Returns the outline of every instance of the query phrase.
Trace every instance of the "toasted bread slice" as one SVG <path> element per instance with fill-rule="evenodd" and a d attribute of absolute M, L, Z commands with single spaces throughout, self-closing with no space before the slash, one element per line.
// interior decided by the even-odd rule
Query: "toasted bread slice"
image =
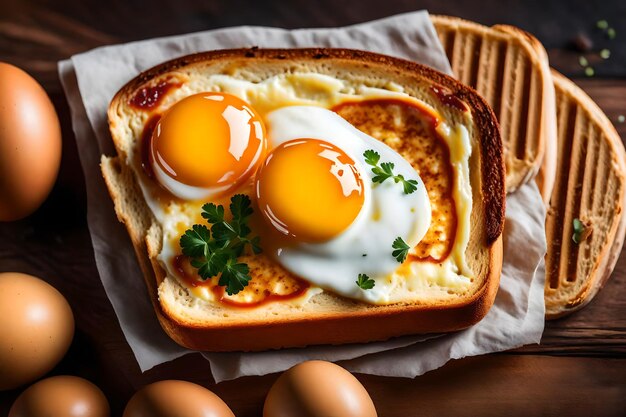
<path fill-rule="evenodd" d="M 556 90 L 558 126 L 558 157 L 556 183 L 552 195 L 546 221 L 548 248 L 546 259 L 546 276 L 545 293 L 547 318 L 552 319 L 569 314 L 585 306 L 596 294 L 610 276 L 621 251 L 626 231 L 626 218 L 624 212 L 626 181 L 626 156 L 623 143 L 608 118 L 586 93 L 565 77 L 554 71 L 553 77 Z M 586 229 L 581 235 L 582 241 L 578 244 L 573 241 L 574 219 L 582 221 Z"/>
<path fill-rule="evenodd" d="M 539 173 L 538 181 L 541 185 L 542 195 L 546 204 L 550 198 L 556 164 L 556 151 L 553 139 L 556 135 L 555 102 L 554 91 L 546 51 L 538 40 L 529 34 L 515 27 L 504 25 L 488 27 L 454 17 L 430 15 L 451 64 L 453 72 L 460 81 L 476 89 L 492 107 L 499 121 L 504 144 L 507 173 L 506 178 L 507 192 L 512 192 L 522 184 L 532 179 Z"/>
<path fill-rule="evenodd" d="M 334 344 L 382 340 L 399 335 L 459 330 L 478 322 L 492 306 L 497 291 L 502 263 L 502 233 L 505 200 L 503 150 L 496 118 L 486 102 L 474 91 L 450 77 L 415 63 L 366 52 L 338 49 L 240 49 L 209 52 L 188 56 L 164 63 L 141 74 L 121 89 L 111 102 L 108 113 L 111 132 L 118 156 L 102 156 L 102 172 L 114 203 L 118 219 L 125 224 L 137 254 L 151 298 L 161 325 L 174 341 L 189 348 L 213 351 L 252 350 L 322 344 Z M 471 288 L 464 294 L 444 299 L 421 299 L 414 302 L 385 305 L 372 305 L 340 297 L 328 291 L 315 295 L 302 305 L 274 302 L 259 308 L 235 309 L 197 299 L 174 278 L 168 277 L 156 258 L 162 247 L 162 230 L 149 209 L 138 185 L 139 174 L 128 157 L 137 146 L 143 127 L 151 113 L 135 109 L 128 104 L 138 91 L 167 79 L 176 79 L 188 95 L 199 91 L 188 91 L 189 80 L 200 80 L 212 74 L 221 74 L 256 82 L 284 73 L 313 73 L 330 75 L 350 85 L 363 85 L 384 88 L 392 83 L 402 86 L 405 92 L 432 105 L 451 123 L 463 123 L 462 110 L 444 103 L 431 87 L 437 86 L 467 105 L 474 121 L 469 128 L 472 149 L 470 172 L 473 200 L 470 229 L 470 240 L 465 256 L 475 275 Z M 269 264 L 263 271 L 272 273 L 276 268 Z M 412 149 L 403 149 L 409 156 Z"/>

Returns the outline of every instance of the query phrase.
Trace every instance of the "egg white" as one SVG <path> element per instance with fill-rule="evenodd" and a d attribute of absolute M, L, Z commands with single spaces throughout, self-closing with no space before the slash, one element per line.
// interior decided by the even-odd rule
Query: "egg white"
<path fill-rule="evenodd" d="M 301 243 L 279 248 L 274 255 L 278 262 L 289 271 L 316 285 L 341 295 L 374 303 L 386 303 L 393 288 L 388 277 L 401 265 L 392 255 L 394 239 L 400 237 L 411 247 L 417 245 L 427 232 L 431 221 L 431 206 L 423 181 L 409 163 L 392 149 L 383 143 L 360 131 L 334 112 L 320 107 L 310 106 L 290 106 L 273 111 L 266 116 L 266 125 L 270 150 L 292 139 L 307 138 L 323 140 L 340 148 L 353 160 L 363 180 L 365 191 L 364 204 L 359 214 L 350 226 L 339 235 L 329 241 L 321 243 Z M 412 194 L 405 194 L 402 185 L 389 179 L 382 183 L 373 183 L 372 167 L 366 163 L 362 153 L 371 148 L 380 154 L 380 162 L 394 162 L 394 174 L 401 174 L 407 179 L 417 180 L 417 188 Z M 356 285 L 358 274 L 366 274 L 376 282 L 374 288 L 365 291 Z"/>

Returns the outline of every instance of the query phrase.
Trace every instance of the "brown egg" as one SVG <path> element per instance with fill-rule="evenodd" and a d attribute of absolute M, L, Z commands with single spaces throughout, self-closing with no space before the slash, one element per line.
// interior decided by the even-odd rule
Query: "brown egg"
<path fill-rule="evenodd" d="M 129 401 L 122 417 L 235 417 L 228 406 L 215 394 L 199 385 L 184 381 L 174 380 L 165 380 L 148 385 L 137 392 Z"/>
<path fill-rule="evenodd" d="M 307 361 L 293 367 L 281 375 L 271 388 L 264 403 L 263 417 L 376 417 L 377 413 L 371 398 L 363 386 L 351 373 L 339 366 L 325 361 Z"/>
<path fill-rule="evenodd" d="M 110 417 L 110 411 L 107 399 L 99 388 L 87 380 L 72 376 L 55 376 L 38 382 L 30 387 L 21 394 L 10 409 L 8 417 Z"/>
<path fill-rule="evenodd" d="M 0 390 L 11 389 L 38 379 L 48 372 L 63 358 L 71 343 L 74 332 L 74 318 L 70 307 L 65 298 L 54 287 L 39 279 L 29 275 L 18 273 L 0 273 Z"/>
<path fill-rule="evenodd" d="M 59 121 L 53 105 L 43 88 L 29 75 L 17 67 L 0 62 L 0 221 L 11 221 L 26 217 L 37 209 L 47 197 L 55 182 L 60 164 L 62 140 Z"/>

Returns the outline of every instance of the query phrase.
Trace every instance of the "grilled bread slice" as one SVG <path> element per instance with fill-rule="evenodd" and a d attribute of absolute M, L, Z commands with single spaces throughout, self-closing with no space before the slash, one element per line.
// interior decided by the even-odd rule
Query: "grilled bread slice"
<path fill-rule="evenodd" d="M 499 121 L 504 144 L 507 173 L 506 180 L 507 192 L 513 191 L 539 173 L 538 180 L 544 201 L 549 203 L 556 164 L 556 151 L 553 139 L 556 135 L 555 102 L 554 91 L 546 52 L 540 42 L 529 34 L 515 27 L 504 25 L 488 27 L 454 17 L 431 15 L 432 20 L 452 67 L 453 72 L 460 81 L 476 89 L 492 107 Z"/>
<path fill-rule="evenodd" d="M 405 334 L 452 331 L 467 327 L 479 321 L 492 305 L 497 291 L 502 263 L 501 231 L 503 226 L 505 201 L 503 149 L 496 118 L 487 103 L 472 89 L 445 75 L 415 63 L 366 52 L 340 49 L 240 49 L 209 52 L 188 56 L 164 63 L 141 74 L 121 89 L 111 102 L 108 113 L 111 133 L 118 155 L 102 157 L 101 168 L 119 219 L 127 228 L 143 272 L 147 287 L 161 325 L 170 337 L 178 343 L 189 348 L 212 351 L 253 350 L 321 344 L 335 344 L 381 340 Z M 465 256 L 475 275 L 472 285 L 462 294 L 448 296 L 444 299 L 426 297 L 412 302 L 387 305 L 372 305 L 340 297 L 328 291 L 315 295 L 302 305 L 274 302 L 259 308 L 235 309 L 196 298 L 174 278 L 168 276 L 156 258 L 162 247 L 162 230 L 149 209 L 138 184 L 140 172 L 129 157 L 138 146 L 143 126 L 151 116 L 149 111 L 140 111 L 128 104 L 139 91 L 168 79 L 175 79 L 189 95 L 198 92 L 190 90 L 191 80 L 200 80 L 214 74 L 227 74 L 232 77 L 255 82 L 283 73 L 310 73 L 331 75 L 348 85 L 387 88 L 391 85 L 401 86 L 405 92 L 430 104 L 451 124 L 467 122 L 462 110 L 446 103 L 432 90 L 433 86 L 462 102 L 471 113 L 474 122 L 468 127 L 472 149 L 470 172 L 473 200 L 470 227 L 470 240 Z M 274 274 L 287 273 L 269 260 L 252 271 L 252 281 L 256 274 Z M 408 159 L 418 159 L 417 150 L 405 142 L 396 147 Z M 430 141 L 437 139 L 426 135 L 419 140 Z M 401 126 L 406 120 L 399 119 Z"/>
<path fill-rule="evenodd" d="M 582 308 L 592 299 L 610 276 L 621 251 L 626 231 L 626 217 L 623 212 L 626 201 L 626 156 L 623 143 L 608 118 L 586 93 L 565 77 L 554 71 L 553 76 L 556 89 L 558 128 L 558 157 L 556 181 L 552 194 L 546 221 L 548 248 L 546 259 L 546 282 L 545 286 L 546 314 L 548 319 L 561 317 Z M 581 220 L 585 229 L 576 236 L 579 243 L 573 241 L 575 219 Z"/>

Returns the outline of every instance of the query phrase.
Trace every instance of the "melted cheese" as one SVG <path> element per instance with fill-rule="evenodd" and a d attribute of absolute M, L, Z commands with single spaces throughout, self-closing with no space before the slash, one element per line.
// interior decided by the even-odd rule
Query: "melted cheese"
<path fill-rule="evenodd" d="M 446 258 L 440 262 L 421 261 L 417 260 L 403 264 L 386 279 L 389 289 L 383 297 L 375 302 L 379 304 L 435 298 L 443 299 L 465 292 L 471 284 L 473 275 L 464 256 L 469 240 L 472 197 L 469 169 L 471 147 L 468 129 L 462 125 L 449 126 L 433 108 L 424 102 L 405 94 L 401 86 L 391 83 L 383 88 L 363 86 L 351 86 L 341 80 L 325 75 L 309 73 L 276 75 L 257 84 L 225 75 L 214 75 L 202 78 L 193 78 L 167 96 L 161 105 L 162 111 L 186 96 L 203 91 L 220 91 L 236 95 L 249 103 L 262 115 L 277 108 L 292 105 L 312 105 L 330 108 L 343 102 L 385 98 L 395 98 L 414 103 L 427 110 L 440 120 L 436 130 L 445 140 L 450 152 L 450 162 L 453 168 L 453 195 L 457 216 L 457 229 L 452 250 Z M 158 259 L 169 275 L 177 277 L 172 265 L 172 259 L 180 253 L 178 242 L 182 231 L 199 221 L 200 208 L 203 202 L 184 202 L 173 200 L 166 203 L 154 198 L 153 184 L 148 184 L 143 175 L 138 175 L 143 192 L 149 206 L 163 230 L 163 247 Z M 206 286 L 190 286 L 179 279 L 194 295 L 210 302 L 216 302 L 216 295 Z M 301 304 L 322 291 L 312 285 L 302 296 L 285 302 Z M 280 293 L 282 284 L 279 280 L 268 283 L 268 290 Z M 252 300 L 250 293 L 243 291 L 235 299 L 239 302 L 247 302 Z M 131 152 L 128 163 L 137 171 L 142 171 L 136 164 L 137 158 Z M 466 112 L 466 124 L 471 125 L 471 112 Z M 240 188 L 237 192 L 246 192 Z"/>

